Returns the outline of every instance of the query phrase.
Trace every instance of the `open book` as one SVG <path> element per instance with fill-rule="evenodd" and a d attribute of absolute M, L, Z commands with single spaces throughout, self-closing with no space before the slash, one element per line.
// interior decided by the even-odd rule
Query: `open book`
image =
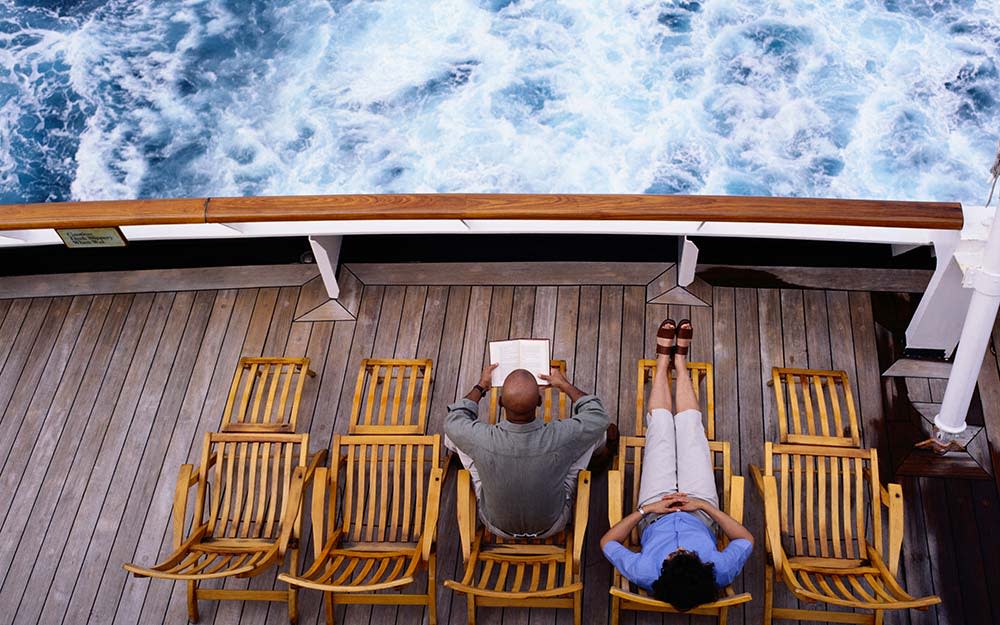
<path fill-rule="evenodd" d="M 525 369 L 534 374 L 537 382 L 541 385 L 549 384 L 540 378 L 539 374 L 548 374 L 550 370 L 550 344 L 548 339 L 518 339 L 505 341 L 493 341 L 489 343 L 489 349 L 490 363 L 497 363 L 498 367 L 492 373 L 492 386 L 501 386 L 508 375 L 516 369 Z"/>

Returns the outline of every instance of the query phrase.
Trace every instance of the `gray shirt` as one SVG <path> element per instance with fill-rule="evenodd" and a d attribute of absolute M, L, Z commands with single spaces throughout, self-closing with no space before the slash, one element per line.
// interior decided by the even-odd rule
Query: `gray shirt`
<path fill-rule="evenodd" d="M 540 417 L 529 423 L 513 423 L 503 419 L 494 426 L 478 419 L 478 403 L 463 399 L 451 405 L 445 421 L 445 432 L 453 444 L 471 457 L 477 469 L 481 483 L 479 502 L 480 512 L 490 524 L 510 534 L 542 533 L 552 527 L 559 520 L 570 495 L 564 483 L 568 472 L 577 459 L 600 440 L 611 420 L 600 401 L 595 395 L 586 395 L 573 403 L 571 418 L 545 423 Z"/>

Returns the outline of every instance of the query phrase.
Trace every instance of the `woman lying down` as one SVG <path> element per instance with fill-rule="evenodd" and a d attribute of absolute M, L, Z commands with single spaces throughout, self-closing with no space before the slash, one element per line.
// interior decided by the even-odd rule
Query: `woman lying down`
<path fill-rule="evenodd" d="M 711 456 L 690 376 L 678 374 L 676 382 L 676 413 L 672 413 L 668 376 L 671 364 L 680 372 L 687 372 L 687 355 L 693 332 L 690 320 L 683 320 L 678 324 L 667 318 L 657 332 L 657 362 L 649 399 L 645 450 L 637 509 L 612 527 L 601 539 L 601 546 L 606 557 L 626 578 L 682 612 L 718 599 L 720 589 L 730 584 L 739 573 L 752 551 L 753 538 L 746 528 L 720 509 Z M 635 553 L 622 544 L 637 526 L 641 537 L 641 552 Z M 716 550 L 715 525 L 731 540 L 723 551 Z"/>

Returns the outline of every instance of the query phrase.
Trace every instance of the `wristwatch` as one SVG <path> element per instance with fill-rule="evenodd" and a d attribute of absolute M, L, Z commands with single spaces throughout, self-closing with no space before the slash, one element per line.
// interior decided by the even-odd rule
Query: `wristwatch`
<path fill-rule="evenodd" d="M 478 384 L 475 384 L 473 388 L 479 391 L 480 393 L 481 399 L 483 396 L 484 398 L 487 393 L 487 389 Z"/>
<path fill-rule="evenodd" d="M 637 507 L 637 511 L 641 514 L 639 515 L 645 516 L 646 513 L 641 505 Z"/>

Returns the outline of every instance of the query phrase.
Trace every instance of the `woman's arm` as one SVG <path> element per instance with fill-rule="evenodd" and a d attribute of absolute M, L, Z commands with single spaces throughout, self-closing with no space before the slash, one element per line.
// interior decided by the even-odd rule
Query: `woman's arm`
<path fill-rule="evenodd" d="M 607 543 L 612 541 L 623 543 L 627 538 L 629 534 L 638 524 L 645 514 L 654 513 L 664 513 L 676 508 L 670 508 L 681 501 L 687 501 L 686 496 L 679 494 L 665 495 L 661 500 L 650 503 L 643 507 L 642 514 L 637 510 L 623 518 L 606 532 L 600 541 L 600 545 L 603 549 Z"/>
<path fill-rule="evenodd" d="M 748 541 L 752 544 L 754 541 L 752 534 L 742 525 L 725 512 L 710 503 L 700 499 L 695 499 L 691 500 L 682 494 L 683 504 L 669 510 L 674 511 L 679 510 L 691 512 L 701 510 L 708 514 L 719 526 L 722 531 L 730 540 L 743 539 Z"/>

